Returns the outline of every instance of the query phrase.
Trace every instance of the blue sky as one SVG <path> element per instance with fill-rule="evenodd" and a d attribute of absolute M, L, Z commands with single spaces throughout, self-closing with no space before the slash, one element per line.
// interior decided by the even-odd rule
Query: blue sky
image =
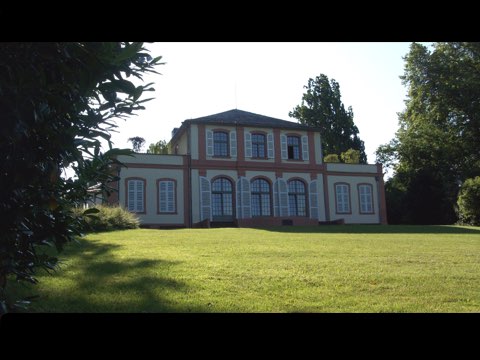
<path fill-rule="evenodd" d="M 287 115 L 300 102 L 308 80 L 323 73 L 339 82 L 344 107 L 352 106 L 355 123 L 359 129 L 361 138 L 365 143 L 369 163 L 375 163 L 374 152 L 379 145 L 387 142 L 393 137 L 398 125 L 398 113 L 404 109 L 407 90 L 402 84 L 399 76 L 403 74 L 404 66 L 403 57 L 408 53 L 410 42 L 329 42 L 325 43 L 309 42 L 238 43 L 218 42 L 206 43 L 170 42 L 145 44 L 152 56 L 161 56 L 166 64 L 158 67 L 159 75 L 146 76 L 144 80 L 155 82 L 155 99 L 145 103 L 146 109 L 124 121 L 117 121 L 119 127 L 112 137 L 116 147 L 132 147 L 126 140 L 133 136 L 140 136 L 146 139 L 145 151 L 149 144 L 161 140 L 170 140 L 172 128 L 180 126 L 183 120 L 205 116 L 237 108 L 242 110 L 291 121 L 297 121 Z"/>

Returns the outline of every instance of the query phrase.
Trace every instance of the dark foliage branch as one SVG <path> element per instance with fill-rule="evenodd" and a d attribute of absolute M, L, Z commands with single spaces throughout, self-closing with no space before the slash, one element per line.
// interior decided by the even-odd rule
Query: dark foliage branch
<path fill-rule="evenodd" d="M 116 127 L 114 120 L 127 117 L 144 108 L 145 94 L 154 90 L 150 84 L 135 86 L 130 79 L 135 78 L 143 80 L 143 75 L 150 72 L 156 73 L 155 66 L 160 64 L 161 57 L 152 58 L 142 43 L 102 42 L 71 42 L 25 43 L 0 43 L 0 114 L 1 120 L 0 143 L 0 189 L 0 313 L 11 309 L 13 304 L 9 296 L 7 282 L 13 280 L 37 283 L 35 275 L 38 268 L 49 270 L 55 269 L 58 260 L 43 250 L 47 247 L 53 247 L 60 252 L 64 245 L 79 235 L 80 220 L 72 215 L 72 207 L 80 205 L 88 199 L 88 187 L 99 184 L 105 193 L 110 193 L 109 183 L 117 179 L 113 169 L 118 163 L 115 157 L 120 154 L 130 154 L 130 150 L 114 149 L 111 140 L 111 133 Z M 71 178 L 61 177 L 62 171 L 69 167 L 73 168 L 76 176 Z M 101 141 L 108 143 L 108 151 L 102 152 Z"/>

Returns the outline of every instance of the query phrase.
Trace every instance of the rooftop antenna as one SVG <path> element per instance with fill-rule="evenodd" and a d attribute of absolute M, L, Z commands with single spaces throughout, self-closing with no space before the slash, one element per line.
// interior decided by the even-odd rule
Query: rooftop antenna
<path fill-rule="evenodd" d="M 237 111 L 237 85 L 235 80 L 235 108 Z"/>

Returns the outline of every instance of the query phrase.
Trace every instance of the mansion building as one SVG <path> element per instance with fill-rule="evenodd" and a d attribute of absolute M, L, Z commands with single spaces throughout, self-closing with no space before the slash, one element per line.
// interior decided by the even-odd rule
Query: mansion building
<path fill-rule="evenodd" d="M 117 203 L 139 216 L 142 226 L 151 227 L 163 227 L 226 226 L 253 227 L 284 225 L 317 225 L 325 222 L 336 222 L 358 224 L 387 224 L 382 168 L 380 164 L 372 165 L 336 163 L 323 163 L 321 136 L 319 129 L 288 121 L 239 110 L 231 110 L 217 114 L 183 121 L 181 127 L 174 129 L 169 145 L 171 154 L 165 155 L 137 153 L 133 156 L 119 156 L 118 160 L 126 166 L 119 169 L 118 191 L 110 196 L 108 203 Z"/>

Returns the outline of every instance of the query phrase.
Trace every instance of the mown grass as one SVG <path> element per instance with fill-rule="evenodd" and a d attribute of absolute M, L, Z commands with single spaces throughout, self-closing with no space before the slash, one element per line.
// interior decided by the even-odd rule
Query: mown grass
<path fill-rule="evenodd" d="M 230 228 L 226 229 L 130 230 L 92 234 L 81 240 L 79 244 L 71 244 L 61 256 L 63 263 L 61 269 L 53 276 L 46 274 L 40 276 L 40 284 L 33 289 L 41 298 L 35 302 L 30 311 L 41 312 L 370 312 L 480 312 L 480 228 L 448 226 L 346 226 L 284 227 L 267 230 Z"/>

